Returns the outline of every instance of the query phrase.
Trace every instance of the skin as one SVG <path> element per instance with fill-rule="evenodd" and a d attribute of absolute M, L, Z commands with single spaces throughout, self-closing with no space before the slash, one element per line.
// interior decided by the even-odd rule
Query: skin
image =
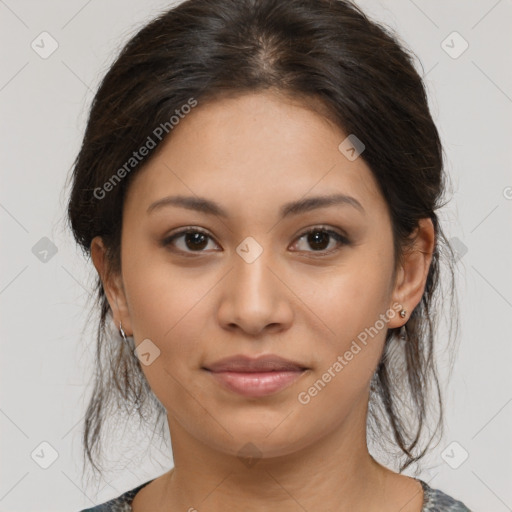
<path fill-rule="evenodd" d="M 257 511 L 420 512 L 424 496 L 419 482 L 381 466 L 368 453 L 365 430 L 370 381 L 381 356 L 387 327 L 381 328 L 360 352 L 307 404 L 299 403 L 298 394 L 309 389 L 362 332 L 388 311 L 388 328 L 402 326 L 422 297 L 434 247 L 434 230 L 430 219 L 421 219 L 413 250 L 407 253 L 393 280 L 393 252 L 391 223 L 387 205 L 367 164 L 360 158 L 350 162 L 337 148 L 348 134 L 303 103 L 269 91 L 201 103 L 174 128 L 173 132 L 141 172 L 134 177 L 124 201 L 122 239 L 122 270 L 120 275 L 109 275 L 101 238 L 96 236 L 91 245 L 92 260 L 102 279 L 116 325 L 134 337 L 136 346 L 148 337 L 161 353 L 149 366 L 141 365 L 153 391 L 167 410 L 175 467 L 139 491 L 132 505 L 134 512 L 151 511 Z M 202 366 L 238 353 L 253 356 L 273 354 L 300 362 L 309 369 L 288 388 L 265 398 L 247 398 L 222 388 Z M 349 195 L 361 202 L 364 213 L 349 205 L 329 206 L 279 219 L 280 206 L 293 200 L 337 192 Z M 205 197 L 218 203 L 228 214 L 227 219 L 172 205 L 147 213 L 148 205 L 164 197 L 176 194 Z M 316 249 L 302 233 L 316 225 L 349 235 L 349 245 L 339 244 L 332 236 Z M 198 251 L 182 236 L 166 247 L 161 241 L 187 226 L 202 228 L 210 235 Z M 235 250 L 248 235 L 254 238 L 264 251 L 256 260 L 248 264 Z M 238 453 L 250 441 L 260 452 L 251 466 Z M 398 316 L 397 303 L 408 312 L 405 319 Z"/>

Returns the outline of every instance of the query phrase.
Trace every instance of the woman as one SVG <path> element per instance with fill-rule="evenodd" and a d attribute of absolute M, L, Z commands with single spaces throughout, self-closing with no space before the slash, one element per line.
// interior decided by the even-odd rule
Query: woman
<path fill-rule="evenodd" d="M 442 146 L 428 108 L 424 86 L 407 51 L 386 31 L 349 2 L 321 0 L 188 0 L 149 23 L 128 43 L 103 80 L 94 100 L 82 147 L 75 164 L 68 212 L 75 239 L 92 259 L 98 274 L 97 292 L 101 310 L 96 383 L 87 412 L 84 445 L 88 459 L 96 469 L 103 418 L 123 407 L 144 417 L 145 407 L 158 415 L 154 425 L 167 421 L 172 442 L 173 469 L 90 511 L 322 510 L 379 512 L 468 511 L 464 504 L 401 471 L 420 460 L 442 428 L 442 406 L 433 355 L 437 295 L 442 251 L 454 260 L 437 218 L 444 189 Z M 385 440 L 387 436 L 400 456 L 400 473 L 379 464 L 369 451 L 368 441 Z M 433 431 L 428 428 L 431 394 L 439 406 Z M 106 327 L 115 324 L 121 336 L 109 339 Z"/>

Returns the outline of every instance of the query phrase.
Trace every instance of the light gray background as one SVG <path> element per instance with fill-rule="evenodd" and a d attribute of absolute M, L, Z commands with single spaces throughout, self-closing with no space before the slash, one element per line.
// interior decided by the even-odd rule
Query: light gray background
<path fill-rule="evenodd" d="M 0 511 L 74 511 L 118 495 L 173 466 L 171 456 L 155 446 L 148 458 L 144 439 L 124 447 L 133 462 L 118 465 L 106 480 L 87 488 L 81 476 L 80 431 L 92 368 L 94 325 L 85 326 L 87 298 L 92 284 L 93 269 L 79 253 L 63 221 L 67 194 L 64 185 L 80 143 L 94 90 L 123 43 L 144 23 L 171 3 L 157 0 L 80 0 L 56 1 L 0 0 L 1 59 L 0 78 L 2 175 L 0 205 L 2 272 L 0 278 L 1 343 L 0 376 Z M 461 308 L 460 350 L 447 390 L 447 435 L 426 461 L 422 479 L 464 501 L 473 511 L 512 511 L 512 390 L 510 369 L 512 360 L 512 239 L 511 235 L 512 203 L 511 138 L 512 133 L 511 0 L 450 1 L 402 0 L 366 0 L 358 2 L 370 15 L 392 27 L 420 58 L 426 78 L 433 114 L 441 133 L 453 186 L 453 200 L 441 215 L 448 236 L 459 249 L 467 248 L 456 266 Z M 60 45 L 54 53 L 44 60 L 30 46 L 46 30 Z M 31 249 L 46 236 L 59 251 L 44 264 Z M 34 461 L 49 462 L 52 450 L 40 443 L 48 442 L 59 456 L 47 470 Z M 464 43 L 451 32 L 457 31 L 470 46 L 456 59 L 445 52 L 459 53 Z M 450 467 L 461 461 L 465 451 L 470 455 L 456 470 Z"/>

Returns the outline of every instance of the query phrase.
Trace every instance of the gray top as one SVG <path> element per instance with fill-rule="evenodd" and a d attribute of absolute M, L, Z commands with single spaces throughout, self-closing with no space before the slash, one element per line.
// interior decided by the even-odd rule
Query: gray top
<path fill-rule="evenodd" d="M 424 492 L 424 500 L 421 512 L 472 512 L 461 502 L 456 500 L 448 495 L 437 489 L 433 489 L 426 483 L 420 479 L 416 478 L 422 485 Z M 81 512 L 132 512 L 131 504 L 137 492 L 152 481 L 150 480 L 137 487 L 124 493 L 118 497 L 102 504 L 80 511 Z"/>

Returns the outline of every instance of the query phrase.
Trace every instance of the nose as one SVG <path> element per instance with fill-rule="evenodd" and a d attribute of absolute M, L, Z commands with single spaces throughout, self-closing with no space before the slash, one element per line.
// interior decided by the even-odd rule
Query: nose
<path fill-rule="evenodd" d="M 267 333 L 284 331 L 290 327 L 293 319 L 293 310 L 291 301 L 293 294 L 284 282 L 283 278 L 269 256 L 269 251 L 264 250 L 258 258 L 251 262 L 245 260 L 237 254 L 234 254 L 234 267 L 225 279 L 218 311 L 218 321 L 223 328 L 230 331 L 240 330 L 252 336 L 260 336 Z"/>

